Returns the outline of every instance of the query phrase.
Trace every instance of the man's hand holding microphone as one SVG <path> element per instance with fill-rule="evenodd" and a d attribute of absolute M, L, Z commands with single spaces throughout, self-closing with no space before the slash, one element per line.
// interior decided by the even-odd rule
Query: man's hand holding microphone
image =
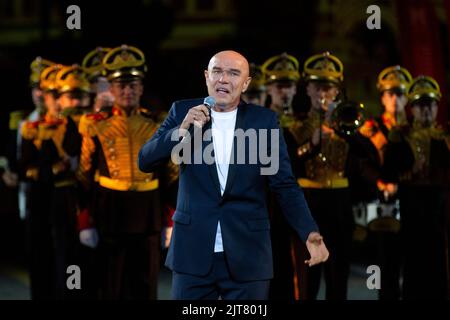
<path fill-rule="evenodd" d="M 192 135 L 194 127 L 201 128 L 211 119 L 210 114 L 210 110 L 215 104 L 215 100 L 212 96 L 207 96 L 204 100 L 203 104 L 193 107 L 189 110 L 180 126 L 180 138 L 185 137 L 188 131 Z"/>

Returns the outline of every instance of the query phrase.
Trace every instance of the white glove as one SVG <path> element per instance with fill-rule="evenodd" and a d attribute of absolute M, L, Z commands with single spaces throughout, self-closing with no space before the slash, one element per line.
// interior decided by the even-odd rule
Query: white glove
<path fill-rule="evenodd" d="M 101 110 L 102 108 L 103 107 L 108 106 L 112 106 L 114 103 L 115 99 L 113 95 L 108 91 L 97 93 L 94 105 L 94 110 L 97 112 Z"/>
<path fill-rule="evenodd" d="M 167 249 L 169 247 L 171 239 L 173 228 L 174 227 L 164 227 L 162 231 L 162 238 L 161 245 L 163 249 Z"/>
<path fill-rule="evenodd" d="M 99 239 L 97 231 L 95 228 L 90 228 L 80 231 L 79 235 L 80 243 L 88 247 L 92 248 L 96 248 L 98 243 L 98 239 Z"/>
<path fill-rule="evenodd" d="M 5 171 L 2 176 L 3 181 L 7 187 L 13 188 L 17 187 L 18 183 L 18 176 L 16 173 L 9 171 Z"/>

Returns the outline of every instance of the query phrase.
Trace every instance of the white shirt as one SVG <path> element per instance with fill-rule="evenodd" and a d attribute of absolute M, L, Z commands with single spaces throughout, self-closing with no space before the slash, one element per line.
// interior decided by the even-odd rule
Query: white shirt
<path fill-rule="evenodd" d="M 224 193 L 226 185 L 233 141 L 235 125 L 236 123 L 237 109 L 229 112 L 217 112 L 211 109 L 212 128 L 212 134 L 214 146 L 214 153 L 217 172 L 220 185 L 221 196 Z M 223 252 L 222 236 L 221 234 L 220 221 L 218 221 L 214 250 L 214 252 Z"/>

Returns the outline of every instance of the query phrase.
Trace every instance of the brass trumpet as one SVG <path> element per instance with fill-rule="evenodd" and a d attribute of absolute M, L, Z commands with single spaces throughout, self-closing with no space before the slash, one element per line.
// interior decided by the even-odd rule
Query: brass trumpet
<path fill-rule="evenodd" d="M 350 136 L 356 133 L 359 128 L 364 124 L 366 118 L 363 104 L 349 100 L 344 100 L 337 103 L 336 107 L 331 111 L 330 120 L 330 127 L 335 130 L 337 134 L 344 137 L 346 136 Z"/>

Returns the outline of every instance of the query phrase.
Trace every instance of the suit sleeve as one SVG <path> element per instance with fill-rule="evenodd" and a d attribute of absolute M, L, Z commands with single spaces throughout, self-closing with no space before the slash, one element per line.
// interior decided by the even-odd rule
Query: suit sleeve
<path fill-rule="evenodd" d="M 306 241 L 310 233 L 319 231 L 318 227 L 311 214 L 303 193 L 293 175 L 285 141 L 278 125 L 276 115 L 273 113 L 269 127 L 272 130 L 278 130 L 278 146 L 270 143 L 271 139 L 269 134 L 268 143 L 270 155 L 276 154 L 275 148 L 278 148 L 279 169 L 274 175 L 268 175 L 269 184 L 270 188 L 276 195 L 278 202 L 281 207 L 282 211 L 290 225 L 295 229 L 303 241 Z"/>
<path fill-rule="evenodd" d="M 177 121 L 176 107 L 177 103 L 174 103 L 171 108 L 167 117 L 156 132 L 149 141 L 147 141 L 139 151 L 138 162 L 138 166 L 141 171 L 148 173 L 156 170 L 166 161 L 170 158 L 173 148 L 179 143 L 179 139 L 172 139 L 172 135 L 175 134 L 177 129 L 179 129 L 179 125 Z"/>

